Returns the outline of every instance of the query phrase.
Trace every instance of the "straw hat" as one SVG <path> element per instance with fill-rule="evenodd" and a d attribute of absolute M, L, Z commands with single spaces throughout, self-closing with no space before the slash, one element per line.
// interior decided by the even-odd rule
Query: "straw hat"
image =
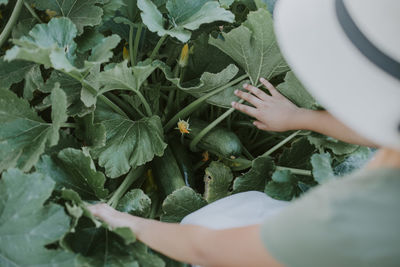
<path fill-rule="evenodd" d="M 382 146 L 400 149 L 400 0 L 279 0 L 274 12 L 275 30 L 283 55 L 299 79 L 310 92 L 329 112 L 361 135 Z"/>

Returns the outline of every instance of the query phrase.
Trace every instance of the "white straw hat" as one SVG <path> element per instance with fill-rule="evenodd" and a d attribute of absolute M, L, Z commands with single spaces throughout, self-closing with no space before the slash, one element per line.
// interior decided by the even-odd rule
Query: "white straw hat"
<path fill-rule="evenodd" d="M 275 30 L 283 55 L 299 79 L 315 98 L 332 114 L 361 135 L 382 146 L 394 148 L 400 150 L 400 0 L 279 0 L 274 12 Z"/>

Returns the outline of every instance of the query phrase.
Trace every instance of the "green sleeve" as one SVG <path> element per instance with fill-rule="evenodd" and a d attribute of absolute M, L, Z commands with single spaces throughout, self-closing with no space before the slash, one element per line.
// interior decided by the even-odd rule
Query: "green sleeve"
<path fill-rule="evenodd" d="M 394 212 L 399 202 L 400 178 L 393 184 L 383 183 L 381 179 L 378 183 L 371 182 L 367 177 L 356 177 L 356 179 L 336 180 L 313 190 L 305 196 L 293 202 L 293 204 L 274 217 L 266 221 L 261 228 L 261 238 L 269 253 L 280 262 L 287 266 L 302 266 L 306 267 L 321 266 L 326 267 L 349 266 L 353 267 L 360 266 L 400 266 L 400 235 L 398 229 L 400 217 L 398 212 Z"/>

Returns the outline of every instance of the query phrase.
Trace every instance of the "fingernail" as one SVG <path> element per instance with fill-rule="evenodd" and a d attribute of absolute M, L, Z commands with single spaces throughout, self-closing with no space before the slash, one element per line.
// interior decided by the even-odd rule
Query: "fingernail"
<path fill-rule="evenodd" d="M 239 90 L 235 90 L 234 93 L 235 95 L 238 94 Z"/>
<path fill-rule="evenodd" d="M 267 81 L 263 78 L 260 78 L 261 83 L 262 82 Z"/>
<path fill-rule="evenodd" d="M 233 108 L 236 102 L 231 102 L 231 105 Z"/>
<path fill-rule="evenodd" d="M 242 87 L 247 88 L 248 86 L 248 84 L 246 83 L 242 85 L 244 86 Z"/>

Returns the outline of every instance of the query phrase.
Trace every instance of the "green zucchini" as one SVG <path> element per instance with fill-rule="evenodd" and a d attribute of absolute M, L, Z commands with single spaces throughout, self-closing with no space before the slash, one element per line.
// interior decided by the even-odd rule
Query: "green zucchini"
<path fill-rule="evenodd" d="M 183 145 L 181 143 L 177 138 L 173 138 L 169 140 L 170 147 L 177 162 L 183 177 L 187 186 L 194 187 L 195 185 L 195 178 L 193 166 L 192 162 L 190 158 L 189 150 Z"/>
<path fill-rule="evenodd" d="M 218 126 L 214 128 L 201 139 L 197 146 L 202 149 L 207 150 L 211 153 L 224 158 L 235 158 L 241 155 L 242 151 L 242 145 L 239 139 L 236 134 L 223 127 Z M 189 131 L 188 137 L 192 139 L 202 131 L 209 123 L 196 119 L 190 122 Z"/>
<path fill-rule="evenodd" d="M 163 157 L 155 157 L 152 163 L 152 168 L 156 181 L 158 185 L 162 190 L 166 196 L 170 194 L 176 190 L 181 188 L 181 187 L 185 186 L 185 182 L 178 165 L 176 160 L 169 146 L 165 149 Z"/>

